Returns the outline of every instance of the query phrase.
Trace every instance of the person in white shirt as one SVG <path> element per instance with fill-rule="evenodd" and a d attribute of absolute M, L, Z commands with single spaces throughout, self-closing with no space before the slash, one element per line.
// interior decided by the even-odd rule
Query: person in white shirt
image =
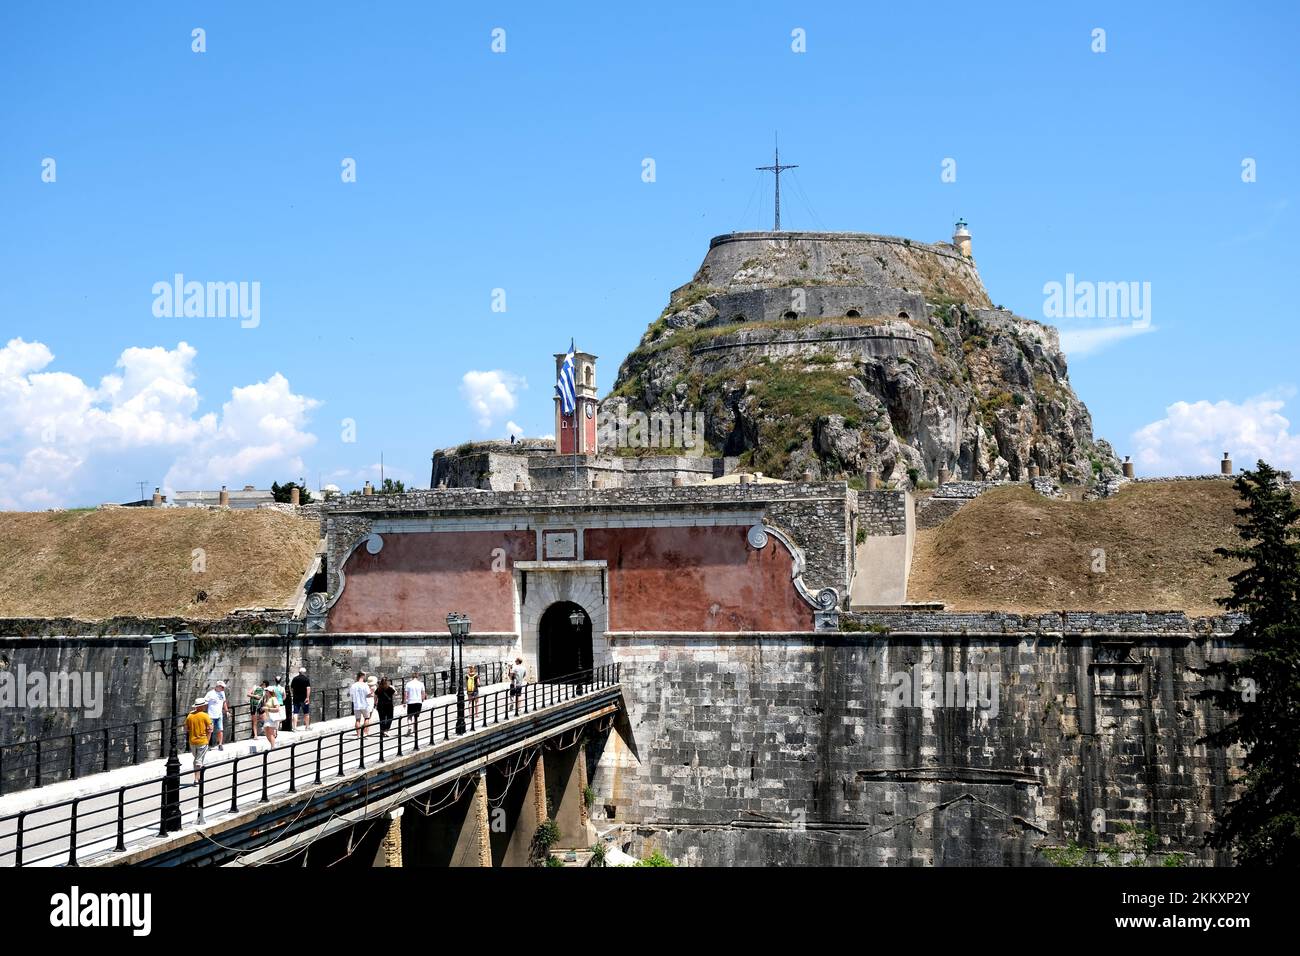
<path fill-rule="evenodd" d="M 279 726 L 284 716 L 284 708 L 274 693 L 267 695 L 263 717 L 263 729 L 271 749 L 276 746 L 276 738 Z"/>
<path fill-rule="evenodd" d="M 356 682 L 348 688 L 354 714 L 355 727 L 358 737 L 362 735 L 369 716 L 370 708 L 370 689 L 366 681 L 366 672 L 358 672 Z"/>
<path fill-rule="evenodd" d="M 406 704 L 407 728 L 404 733 L 412 733 L 423 703 L 427 698 L 426 688 L 419 676 L 418 672 L 413 671 L 405 685 L 404 698 Z"/>
<path fill-rule="evenodd" d="M 514 665 L 509 669 L 510 695 L 513 699 L 515 716 L 518 716 L 521 697 L 527 676 L 527 670 L 521 657 L 516 657 Z"/>
<path fill-rule="evenodd" d="M 218 750 L 223 750 L 224 732 L 224 715 L 229 712 L 225 691 L 226 686 L 224 681 L 217 681 L 213 689 L 206 695 L 205 700 L 209 717 L 213 725 L 213 735 L 212 739 L 216 742 Z"/>

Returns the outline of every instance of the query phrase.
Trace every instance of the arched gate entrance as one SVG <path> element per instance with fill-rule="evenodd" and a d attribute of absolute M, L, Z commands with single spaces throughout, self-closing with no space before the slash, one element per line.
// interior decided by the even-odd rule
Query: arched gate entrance
<path fill-rule="evenodd" d="M 541 680 L 553 679 L 593 669 L 592 620 L 581 606 L 572 602 L 562 601 L 550 605 L 543 614 L 539 624 L 538 675 Z"/>

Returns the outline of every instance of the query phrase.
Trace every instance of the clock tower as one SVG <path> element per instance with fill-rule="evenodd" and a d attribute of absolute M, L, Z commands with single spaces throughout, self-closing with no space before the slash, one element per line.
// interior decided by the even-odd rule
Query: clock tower
<path fill-rule="evenodd" d="M 597 450 L 597 397 L 595 373 L 596 355 L 574 350 L 574 376 L 576 403 L 574 413 L 570 415 L 563 415 L 559 396 L 555 396 L 555 429 L 557 454 L 567 455 L 578 454 L 595 454 Z M 556 353 L 555 357 L 557 380 L 567 353 Z"/>

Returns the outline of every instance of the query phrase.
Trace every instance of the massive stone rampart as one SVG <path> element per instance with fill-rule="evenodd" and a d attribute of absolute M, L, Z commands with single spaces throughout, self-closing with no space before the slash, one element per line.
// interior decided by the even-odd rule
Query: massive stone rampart
<path fill-rule="evenodd" d="M 1235 653 L 1228 619 L 1190 620 L 1182 615 L 952 615 L 917 611 L 849 618 L 868 630 L 814 638 L 806 635 L 705 638 L 695 635 L 618 638 L 612 651 L 621 664 L 629 719 L 606 739 L 593 778 L 598 804 L 613 814 L 637 849 L 659 848 L 677 862 L 712 865 L 1034 865 L 1046 862 L 1039 849 L 1075 840 L 1087 845 L 1113 844 L 1129 825 L 1157 834 L 1161 860 L 1174 852 L 1200 864 L 1230 862 L 1201 846 L 1214 815 L 1230 796 L 1230 769 L 1241 757 L 1197 742 L 1222 722 L 1221 714 L 1192 696 L 1201 683 L 1192 670 L 1212 658 Z M 972 697 L 957 705 L 957 687 Z"/>

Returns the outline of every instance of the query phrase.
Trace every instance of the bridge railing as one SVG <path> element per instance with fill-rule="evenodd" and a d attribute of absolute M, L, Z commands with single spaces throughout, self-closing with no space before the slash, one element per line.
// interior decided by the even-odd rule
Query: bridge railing
<path fill-rule="evenodd" d="M 0 794 L 43 786 L 168 756 L 170 741 L 170 718 L 160 717 L 0 745 Z M 247 697 L 238 698 L 228 693 L 227 701 L 231 711 L 224 723 L 225 743 L 232 743 L 255 736 L 254 716 Z M 312 692 L 311 708 L 313 719 L 326 720 L 352 713 L 347 687 Z M 431 698 L 454 692 L 454 671 L 449 669 L 419 674 Z M 483 684 L 501 683 L 507 666 L 498 660 L 464 665 L 477 667 Z M 188 710 L 175 718 L 182 749 L 188 749 L 183 726 Z M 407 675 L 402 675 L 395 684 L 399 700 L 404 700 Z M 292 701 L 286 696 L 285 713 L 290 714 Z"/>
<path fill-rule="evenodd" d="M 364 768 L 440 744 L 456 736 L 457 702 L 451 701 L 392 718 L 388 734 L 345 729 L 205 766 L 193 786 L 193 770 L 181 770 L 180 812 L 184 826 L 205 824 L 207 815 L 269 802 L 273 794 L 295 793 L 302 786 L 316 786 Z M 84 857 L 124 851 L 129 844 L 151 836 L 164 836 L 163 801 L 164 777 L 106 790 L 0 817 L 0 866 L 75 865 Z M 618 684 L 622 665 L 610 664 L 595 669 L 524 685 L 517 694 L 507 687 L 464 701 L 465 732 L 472 733 Z M 366 730 L 380 722 L 372 718 Z"/>

